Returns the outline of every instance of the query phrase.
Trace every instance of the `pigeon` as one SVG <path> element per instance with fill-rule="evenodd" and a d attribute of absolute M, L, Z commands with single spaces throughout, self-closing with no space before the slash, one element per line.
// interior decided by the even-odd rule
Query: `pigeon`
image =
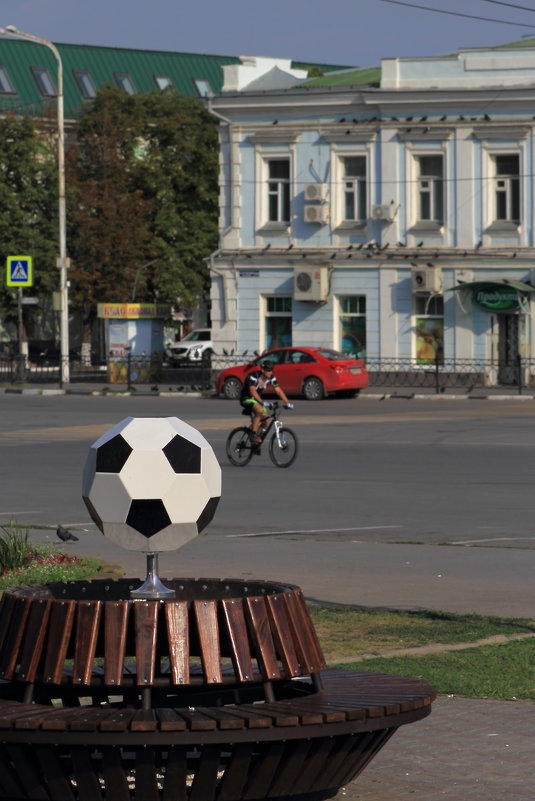
<path fill-rule="evenodd" d="M 78 537 L 71 533 L 68 529 L 64 528 L 61 524 L 59 524 L 56 531 L 58 538 L 64 542 L 71 541 L 78 541 L 79 539 Z"/>

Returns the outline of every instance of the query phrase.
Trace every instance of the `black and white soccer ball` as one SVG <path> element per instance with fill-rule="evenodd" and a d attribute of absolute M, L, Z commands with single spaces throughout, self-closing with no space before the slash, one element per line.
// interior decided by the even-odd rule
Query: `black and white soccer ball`
<path fill-rule="evenodd" d="M 138 418 L 128 417 L 103 434 L 90 448 L 84 471 L 82 493 L 83 499 L 94 522 L 106 537 L 125 548 L 145 552 L 157 552 L 177 549 L 200 533 L 212 520 L 221 495 L 221 468 L 209 443 L 197 430 L 176 417 L 162 418 Z"/>

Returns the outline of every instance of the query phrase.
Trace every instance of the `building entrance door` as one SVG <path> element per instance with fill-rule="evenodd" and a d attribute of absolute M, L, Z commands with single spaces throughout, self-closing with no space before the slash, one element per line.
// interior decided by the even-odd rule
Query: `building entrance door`
<path fill-rule="evenodd" d="M 499 335 L 498 342 L 498 383 L 504 385 L 511 385 L 518 384 L 518 372 L 519 366 L 518 362 L 519 346 L 519 316 L 516 314 L 498 314 Z"/>

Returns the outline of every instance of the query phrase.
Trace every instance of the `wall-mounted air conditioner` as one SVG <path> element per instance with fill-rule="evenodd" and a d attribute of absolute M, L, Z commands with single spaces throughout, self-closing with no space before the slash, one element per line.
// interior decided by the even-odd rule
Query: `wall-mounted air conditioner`
<path fill-rule="evenodd" d="M 391 203 L 389 204 L 375 204 L 372 206 L 371 215 L 372 219 L 380 221 L 392 222 L 395 218 L 397 210 L 396 205 Z"/>
<path fill-rule="evenodd" d="M 440 293 L 443 291 L 442 268 L 434 266 L 432 267 L 413 267 L 411 276 L 413 292 L 430 293 Z"/>
<path fill-rule="evenodd" d="M 329 292 L 329 278 L 328 269 L 325 265 L 318 267 L 303 267 L 295 268 L 294 275 L 294 300 L 301 301 L 321 302 L 327 300 Z"/>
<path fill-rule="evenodd" d="M 320 201 L 321 202 L 326 201 L 328 193 L 328 188 L 327 184 L 323 183 L 312 183 L 305 185 L 304 191 L 304 198 L 306 202 Z"/>
<path fill-rule="evenodd" d="M 329 219 L 329 207 L 325 205 L 318 205 L 306 204 L 304 207 L 304 221 L 307 223 L 322 224 L 322 225 L 327 223 Z"/>

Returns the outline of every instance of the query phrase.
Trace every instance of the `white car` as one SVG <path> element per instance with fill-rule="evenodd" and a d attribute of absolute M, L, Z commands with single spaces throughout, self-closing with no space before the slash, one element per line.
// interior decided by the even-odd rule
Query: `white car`
<path fill-rule="evenodd" d="M 172 365 L 177 365 L 198 364 L 204 359 L 208 359 L 212 352 L 213 348 L 210 329 L 194 329 L 185 336 L 183 340 L 171 344 L 166 347 L 166 353 L 168 361 Z"/>

